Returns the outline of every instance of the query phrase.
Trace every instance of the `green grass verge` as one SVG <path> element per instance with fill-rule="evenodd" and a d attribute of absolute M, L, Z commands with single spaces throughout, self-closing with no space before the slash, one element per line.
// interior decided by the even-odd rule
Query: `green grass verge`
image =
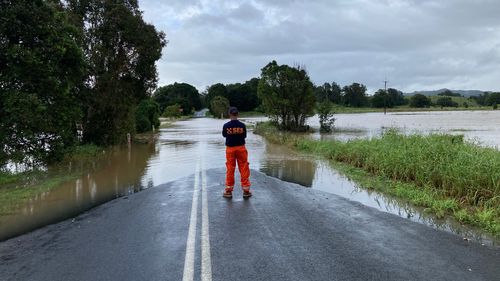
<path fill-rule="evenodd" d="M 500 152 L 496 149 L 480 147 L 463 140 L 463 136 L 456 136 L 440 134 L 422 135 L 404 135 L 392 130 L 377 138 L 356 140 L 345 142 L 330 140 L 324 141 L 312 140 L 304 136 L 287 133 L 278 133 L 270 123 L 259 123 L 254 131 L 262 135 L 272 142 L 287 145 L 297 150 L 321 156 L 332 161 L 339 170 L 359 183 L 362 187 L 381 191 L 407 200 L 415 205 L 420 206 L 439 217 L 452 216 L 460 222 L 477 226 L 500 238 Z"/>

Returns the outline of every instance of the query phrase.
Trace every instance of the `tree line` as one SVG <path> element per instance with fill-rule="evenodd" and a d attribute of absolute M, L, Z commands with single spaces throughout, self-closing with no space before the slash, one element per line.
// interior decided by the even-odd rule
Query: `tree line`
<path fill-rule="evenodd" d="M 228 84 L 218 83 L 208 86 L 205 91 L 200 93 L 194 86 L 187 83 L 176 83 L 160 87 L 153 93 L 153 98 L 159 105 L 160 110 L 165 117 L 177 117 L 183 115 L 190 115 L 195 111 L 204 108 L 208 108 L 213 116 L 226 116 L 229 105 L 235 106 L 242 111 L 252 111 L 258 109 L 261 103 L 257 95 L 257 89 L 259 78 L 253 78 L 243 83 L 238 83 Z"/>
<path fill-rule="evenodd" d="M 161 51 L 167 42 L 163 33 L 144 21 L 137 0 L 5 0 L 0 2 L 0 62 L 2 66 L 0 74 L 0 165 L 6 161 L 23 162 L 56 161 L 62 157 L 67 150 L 79 142 L 109 145 L 125 142 L 127 134 L 149 129 L 153 124 L 158 125 L 156 113 L 160 112 L 151 99 L 151 93 L 156 88 L 157 74 L 155 63 L 161 56 Z M 82 135 L 79 141 L 77 131 Z"/>
<path fill-rule="evenodd" d="M 408 97 L 401 91 L 395 88 L 379 89 L 372 95 L 368 95 L 366 86 L 355 82 L 349 85 L 342 86 L 335 82 L 327 83 L 317 86 L 312 83 L 304 67 L 298 66 L 279 65 L 276 61 L 272 61 L 261 70 L 260 78 L 253 78 L 243 83 L 224 84 L 220 83 L 213 84 L 200 94 L 194 86 L 184 83 L 176 83 L 158 88 L 154 94 L 154 99 L 159 105 L 160 111 L 166 116 L 174 117 L 182 115 L 191 115 L 194 110 L 198 110 L 204 107 L 208 108 L 214 117 L 226 117 L 228 106 L 236 106 L 242 111 L 258 111 L 266 113 L 281 129 L 299 131 L 308 130 L 304 123 L 307 117 L 318 113 L 321 131 L 331 131 L 334 121 L 332 109 L 334 105 L 357 108 L 361 107 L 392 108 L 398 106 L 407 105 L 411 107 L 422 108 L 433 106 L 450 107 L 456 107 L 460 105 L 451 98 L 462 96 L 449 90 L 440 93 L 435 103 L 429 97 L 422 94 L 418 94 Z M 485 96 L 485 99 L 492 99 L 495 95 Z M 463 106 L 468 106 L 465 102 Z"/>
<path fill-rule="evenodd" d="M 391 107 L 408 104 L 419 108 L 432 105 L 426 96 L 416 95 L 409 99 L 396 89 L 378 90 L 372 97 L 368 96 L 366 86 L 357 82 L 342 87 L 334 82 L 316 86 L 311 82 L 305 67 L 280 65 L 273 61 L 262 68 L 260 77 L 251 79 L 243 83 L 213 84 L 201 93 L 193 86 L 186 83 L 177 83 L 157 88 L 157 70 L 155 65 L 167 43 L 164 33 L 144 21 L 137 0 L 5 0 L 0 2 L 0 100 L 0 166 L 10 160 L 16 162 L 56 161 L 60 159 L 68 149 L 81 142 L 102 145 L 125 143 L 127 135 L 146 131 L 159 126 L 158 117 L 162 114 L 169 116 L 191 115 L 193 111 L 208 107 L 214 116 L 224 116 L 229 105 L 236 106 L 242 111 L 264 111 L 285 130 L 302 130 L 305 126 L 305 119 L 318 111 L 326 129 L 334 120 L 331 114 L 332 104 L 350 107 Z M 500 102 L 500 93 L 486 93 L 475 98 L 478 104 L 492 105 Z M 443 95 L 442 105 L 446 106 L 451 99 Z"/>
<path fill-rule="evenodd" d="M 474 96 L 470 97 L 472 99 L 476 101 L 478 105 L 485 106 L 491 106 L 496 107 L 499 103 L 500 105 L 500 92 L 486 92 L 478 96 Z"/>

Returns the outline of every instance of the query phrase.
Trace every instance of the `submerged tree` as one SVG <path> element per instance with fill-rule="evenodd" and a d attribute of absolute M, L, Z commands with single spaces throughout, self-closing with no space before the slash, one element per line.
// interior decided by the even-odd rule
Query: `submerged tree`
<path fill-rule="evenodd" d="M 276 122 L 281 129 L 288 130 L 298 131 L 307 129 L 305 125 L 306 118 L 314 115 L 315 97 L 313 91 L 313 85 L 306 71 L 301 67 L 291 67 L 287 65 L 278 65 L 276 61 L 272 61 L 262 69 L 261 78 L 259 82 L 258 95 L 262 101 L 262 105 L 267 115 Z"/>
<path fill-rule="evenodd" d="M 78 31 L 69 22 L 64 11 L 55 1 L 30 0 L 0 1 L 0 63 L 1 67 L 0 76 L 0 164 L 8 159 L 18 162 L 29 160 L 56 160 L 61 157 L 65 147 L 73 144 L 76 139 L 75 123 L 82 117 L 76 98 L 77 86 L 82 82 L 84 67 L 83 55 L 74 39 L 78 37 Z"/>
<path fill-rule="evenodd" d="M 334 114 L 332 111 L 333 105 L 330 101 L 323 101 L 325 102 L 318 103 L 317 108 L 318 118 L 319 116 L 320 130 L 322 132 L 331 132 L 335 121 Z"/>

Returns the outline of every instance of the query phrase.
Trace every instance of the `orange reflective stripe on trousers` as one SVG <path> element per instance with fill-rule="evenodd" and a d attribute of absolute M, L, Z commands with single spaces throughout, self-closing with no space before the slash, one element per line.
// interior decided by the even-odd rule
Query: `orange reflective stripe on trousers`
<path fill-rule="evenodd" d="M 244 145 L 241 146 L 226 147 L 226 165 L 227 169 L 226 174 L 226 186 L 233 187 L 235 181 L 234 174 L 237 162 L 240 174 L 241 180 L 241 187 L 250 187 L 250 180 L 249 182 L 250 172 L 248 160 L 248 153 Z"/>

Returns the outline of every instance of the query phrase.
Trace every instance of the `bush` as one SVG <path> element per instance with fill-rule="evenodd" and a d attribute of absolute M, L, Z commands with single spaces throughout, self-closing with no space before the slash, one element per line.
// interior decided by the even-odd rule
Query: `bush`
<path fill-rule="evenodd" d="M 436 105 L 443 107 L 458 107 L 458 103 L 454 101 L 453 101 L 451 97 L 441 97 L 436 100 Z"/>
<path fill-rule="evenodd" d="M 335 118 L 333 118 L 334 113 L 332 111 L 333 104 L 328 101 L 324 101 L 326 102 L 319 103 L 317 107 L 318 117 L 319 115 L 320 131 L 323 132 L 331 132 L 335 121 Z"/>
<path fill-rule="evenodd" d="M 162 115 L 163 117 L 176 118 L 180 118 L 182 110 L 179 104 L 175 104 L 166 107 Z"/>
<path fill-rule="evenodd" d="M 429 107 L 431 104 L 431 99 L 426 96 L 422 94 L 416 94 L 410 98 L 410 107 L 414 107 L 419 108 Z"/>
<path fill-rule="evenodd" d="M 215 96 L 212 100 L 210 104 L 210 111 L 214 117 L 218 118 L 223 117 L 227 117 L 228 115 L 228 109 L 230 105 L 228 99 L 224 97 L 220 96 Z"/>
<path fill-rule="evenodd" d="M 155 101 L 149 98 L 140 102 L 137 108 L 136 113 L 136 132 L 141 133 L 149 131 L 154 127 L 158 128 L 160 125 L 159 116 L 160 112 L 159 105 Z"/>

